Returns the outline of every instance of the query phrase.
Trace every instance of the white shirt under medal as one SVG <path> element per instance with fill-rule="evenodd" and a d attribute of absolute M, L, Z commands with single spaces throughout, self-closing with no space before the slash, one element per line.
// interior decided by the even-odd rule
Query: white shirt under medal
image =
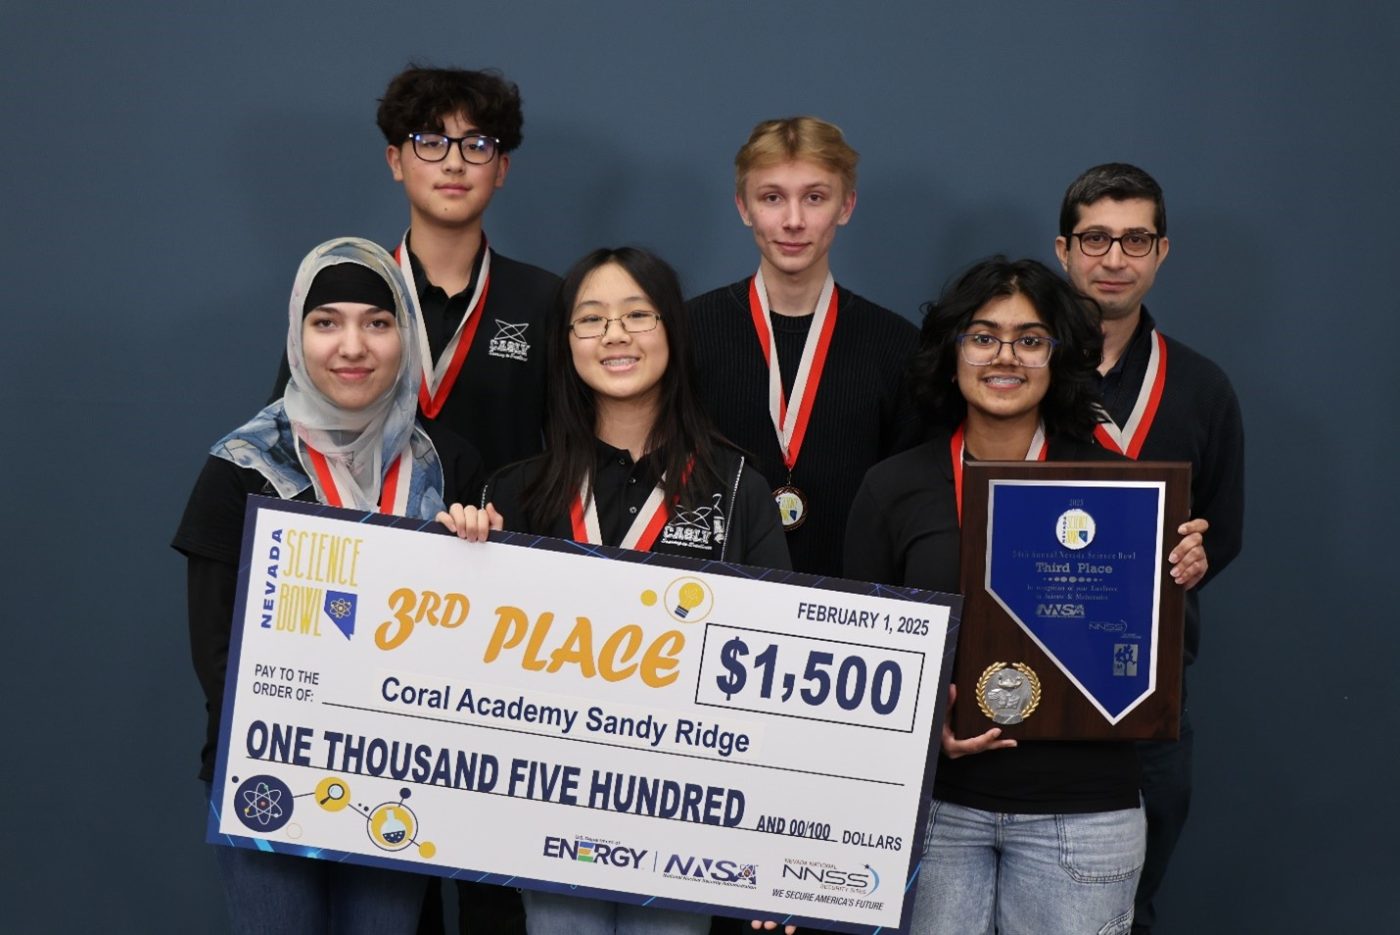
<path fill-rule="evenodd" d="M 837 315 L 838 296 L 832 274 L 828 274 L 818 299 L 793 384 L 792 400 L 788 401 L 783 391 L 781 371 L 771 322 L 768 298 L 761 267 L 751 281 L 749 295 L 751 317 L 769 368 L 769 410 L 788 471 L 788 483 L 777 487 L 773 492 L 785 531 L 790 532 L 800 527 L 806 519 L 809 507 L 805 494 L 790 481 L 803 442 L 827 357 Z"/>

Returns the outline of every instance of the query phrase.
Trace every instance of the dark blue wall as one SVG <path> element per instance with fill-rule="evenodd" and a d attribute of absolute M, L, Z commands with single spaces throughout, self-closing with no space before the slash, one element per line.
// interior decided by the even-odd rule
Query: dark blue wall
<path fill-rule="evenodd" d="M 4 3 L 0 10 L 4 295 L 0 376 L 4 412 L 4 726 L 0 800 L 7 802 L 0 927 L 8 931 L 220 931 L 220 896 L 194 775 L 203 714 L 184 639 L 182 562 L 165 547 L 208 443 L 255 411 L 273 381 L 292 272 L 309 246 L 339 233 L 395 240 L 407 216 L 371 116 L 386 80 L 409 59 L 503 68 L 525 90 L 527 133 L 487 227 L 504 252 L 557 269 L 598 243 L 644 242 L 677 262 L 692 290 L 736 279 L 756 266 L 754 247 L 731 207 L 731 157 L 754 121 L 809 111 L 839 122 L 863 156 L 859 206 L 834 253 L 842 282 L 909 316 L 956 267 L 993 250 L 1051 259 L 1058 201 L 1067 182 L 1087 165 L 1112 159 L 1141 163 L 1168 191 L 1173 248 L 1150 304 L 1168 330 L 1226 366 L 1242 399 L 1249 433 L 1249 525 L 1244 556 L 1206 592 L 1204 652 L 1191 677 L 1198 745 L 1196 810 L 1163 900 L 1169 931 L 1299 933 L 1366 929 L 1397 880 L 1394 735 L 1400 728 L 1392 540 L 1396 532 L 1397 196 L 1400 12 L 1384 4 L 828 3 L 345 3 L 183 3 L 178 11 L 134 13 L 130 4 Z"/>

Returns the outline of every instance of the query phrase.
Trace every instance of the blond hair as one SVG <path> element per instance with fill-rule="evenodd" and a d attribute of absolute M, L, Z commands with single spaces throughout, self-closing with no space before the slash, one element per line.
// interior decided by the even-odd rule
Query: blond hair
<path fill-rule="evenodd" d="M 859 154 L 846 142 L 840 127 L 812 116 L 798 116 L 762 121 L 754 127 L 748 140 L 735 156 L 735 181 L 737 194 L 743 198 L 746 180 L 751 171 L 797 160 L 814 162 L 839 175 L 847 193 L 854 191 Z"/>

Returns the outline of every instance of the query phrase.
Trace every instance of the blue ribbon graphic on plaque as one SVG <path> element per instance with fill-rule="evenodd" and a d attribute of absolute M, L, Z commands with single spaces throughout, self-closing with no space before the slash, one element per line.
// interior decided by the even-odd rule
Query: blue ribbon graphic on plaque
<path fill-rule="evenodd" d="M 1161 533 L 1166 488 L 1159 483 L 994 480 L 990 483 L 986 590 L 1113 725 L 1154 691 L 1160 578 L 1162 566 Z"/>

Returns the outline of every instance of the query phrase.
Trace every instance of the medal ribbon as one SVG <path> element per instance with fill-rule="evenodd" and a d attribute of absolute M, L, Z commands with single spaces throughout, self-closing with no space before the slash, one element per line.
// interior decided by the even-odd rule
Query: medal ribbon
<path fill-rule="evenodd" d="M 806 339 L 793 385 L 792 406 L 784 396 L 779 362 L 769 314 L 770 309 L 761 267 L 751 281 L 749 293 L 750 311 L 762 350 L 769 367 L 769 403 L 770 413 L 789 472 L 793 470 L 804 439 L 828 354 L 837 314 L 838 297 L 832 275 L 828 274 L 817 302 L 811 327 Z"/>
<path fill-rule="evenodd" d="M 651 492 L 619 544 L 620 548 L 648 552 L 668 520 L 669 512 L 664 503 L 664 474 Z M 579 492 L 573 499 L 570 506 L 570 516 L 573 540 L 577 542 L 600 545 L 603 541 L 594 498 L 588 494 L 585 485 L 581 485 Z M 693 456 L 687 463 L 683 475 L 683 482 L 689 478 L 694 466 Z"/>
<path fill-rule="evenodd" d="M 1165 338 L 1154 328 L 1150 335 L 1150 353 L 1147 369 L 1135 405 L 1126 422 L 1121 429 L 1110 419 L 1097 425 L 1094 431 L 1095 437 L 1103 447 L 1136 460 L 1149 433 L 1156 416 L 1164 389 L 1166 374 L 1166 349 Z"/>
<path fill-rule="evenodd" d="M 419 391 L 419 405 L 424 415 L 431 419 L 437 417 L 456 382 L 484 313 L 484 307 L 489 287 L 491 255 L 489 246 L 484 250 L 482 263 L 476 286 L 463 318 L 436 364 L 433 360 L 410 261 L 406 235 L 393 253 L 408 286 L 409 297 L 415 308 L 414 318 L 418 331 L 420 360 L 423 376 Z"/>
<path fill-rule="evenodd" d="M 963 474 L 965 451 L 965 421 L 954 432 L 950 441 L 950 452 L 959 525 L 961 525 L 963 496 Z M 1042 422 L 1037 427 L 1024 460 L 1029 461 L 1047 461 L 1048 447 Z"/>
<path fill-rule="evenodd" d="M 665 504 L 662 484 L 658 482 L 648 497 L 619 544 L 621 548 L 642 551 L 649 551 L 667 520 L 668 512 Z M 570 516 L 574 541 L 602 546 L 603 540 L 598 518 L 595 499 L 582 486 L 570 505 Z"/>
<path fill-rule="evenodd" d="M 412 466 L 411 445 L 406 447 L 382 479 L 379 513 L 403 516 L 406 512 Z M 348 488 L 352 483 L 341 464 L 330 462 L 322 453 L 306 444 L 308 456 L 325 501 L 329 506 L 344 508 L 344 499 L 340 493 L 342 487 Z"/>

